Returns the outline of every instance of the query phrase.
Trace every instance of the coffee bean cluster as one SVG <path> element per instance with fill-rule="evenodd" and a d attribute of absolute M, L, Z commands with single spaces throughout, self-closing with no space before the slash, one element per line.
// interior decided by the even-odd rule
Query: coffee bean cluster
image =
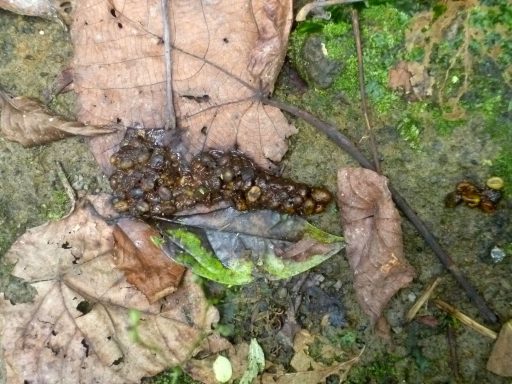
<path fill-rule="evenodd" d="M 187 163 L 167 146 L 158 144 L 143 130 L 135 130 L 128 133 L 117 152 L 110 159 L 116 170 L 109 179 L 114 193 L 114 207 L 118 212 L 131 214 L 135 216 L 171 216 L 186 209 L 201 205 L 209 206 L 221 202 L 228 202 L 238 210 L 269 209 L 288 214 L 310 215 L 323 212 L 326 206 L 332 199 L 332 195 L 324 187 L 312 187 L 273 175 L 255 166 L 249 158 L 237 151 L 226 152 L 214 150 L 200 153 Z"/>

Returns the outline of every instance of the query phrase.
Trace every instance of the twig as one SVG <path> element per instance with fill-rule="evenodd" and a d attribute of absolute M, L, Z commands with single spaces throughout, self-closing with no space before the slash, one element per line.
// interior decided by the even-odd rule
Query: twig
<path fill-rule="evenodd" d="M 379 158 L 376 143 L 374 132 L 372 128 L 368 114 L 368 110 L 365 87 L 364 66 L 363 59 L 361 39 L 359 23 L 358 10 L 354 7 L 351 12 L 352 18 L 352 24 L 356 48 L 358 64 L 358 72 L 362 112 L 366 126 L 367 132 L 370 142 L 371 151 L 376 172 L 381 173 Z"/>
<path fill-rule="evenodd" d="M 455 264 L 452 259 L 448 254 L 440 245 L 437 240 L 424 223 L 394 187 L 389 182 L 388 186 L 394 201 L 398 207 L 415 227 L 419 233 L 445 267 L 455 278 L 461 287 L 465 290 L 467 295 L 475 305 L 486 322 L 493 324 L 498 323 L 498 318 L 470 282 Z M 309 113 L 296 107 L 283 102 L 268 98 L 260 100 L 266 104 L 276 107 L 304 120 L 323 133 L 358 162 L 364 168 L 375 170 L 373 165 L 359 150 L 353 143 L 334 126 L 321 120 Z"/>
<path fill-rule="evenodd" d="M 73 188 L 70 184 L 64 171 L 62 164 L 58 161 L 56 161 L 57 173 L 59 180 L 61 183 L 67 195 L 70 200 L 71 206 L 70 210 L 68 214 L 72 213 L 74 211 L 76 204 L 76 194 Z"/>
<path fill-rule="evenodd" d="M 324 1 L 314 1 L 302 7 L 297 14 L 295 20 L 298 21 L 304 21 L 309 13 L 316 8 L 323 7 L 340 4 L 347 4 L 360 2 L 364 0 L 326 0 Z"/>
<path fill-rule="evenodd" d="M 176 126 L 175 112 L 174 109 L 172 87 L 172 68 L 171 45 L 171 38 L 169 22 L 169 13 L 168 0 L 161 0 L 162 17 L 163 27 L 164 58 L 165 66 L 165 72 L 166 76 L 165 78 L 166 98 L 164 119 L 165 121 L 165 129 L 175 130 Z"/>
<path fill-rule="evenodd" d="M 414 318 L 419 310 L 431 296 L 434 290 L 437 286 L 441 280 L 441 278 L 437 277 L 427 288 L 418 299 L 410 309 L 407 313 L 405 319 L 406 322 L 409 322 L 414 319 Z"/>
<path fill-rule="evenodd" d="M 469 327 L 479 333 L 490 338 L 495 339 L 497 338 L 497 333 L 490 329 L 477 322 L 471 318 L 455 308 L 449 304 L 437 298 L 434 302 L 436 306 Z"/>
<path fill-rule="evenodd" d="M 449 365 L 452 371 L 453 377 L 457 383 L 460 376 L 459 371 L 458 355 L 457 350 L 456 335 L 453 326 L 449 324 L 446 330 L 447 334 L 446 335 L 449 348 Z"/>

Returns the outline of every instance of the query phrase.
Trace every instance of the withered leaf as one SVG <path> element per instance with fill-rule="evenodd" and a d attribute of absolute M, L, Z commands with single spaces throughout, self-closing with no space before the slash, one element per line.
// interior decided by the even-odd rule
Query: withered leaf
<path fill-rule="evenodd" d="M 177 121 L 187 154 L 193 154 L 207 148 L 226 149 L 236 147 L 248 155 L 261 166 L 270 167 L 274 161 L 279 161 L 287 149 L 286 138 L 297 131 L 279 110 L 262 104 L 258 98 L 271 92 L 286 52 L 287 40 L 292 18 L 292 2 L 274 0 L 192 1 L 170 2 L 169 18 L 172 32 L 172 83 Z M 165 71 L 163 54 L 161 4 L 160 0 L 149 0 L 133 2 L 87 0 L 78 3 L 71 32 L 74 45 L 75 88 L 79 101 L 79 120 L 89 124 L 105 124 L 116 122 L 133 127 L 160 128 L 164 126 L 165 96 Z M 109 141 L 94 140 L 92 150 L 100 164 L 105 164 L 120 138 L 116 137 Z"/>
<path fill-rule="evenodd" d="M 261 384 L 269 384 L 320 383 L 324 382 L 331 375 L 339 375 L 339 382 L 344 382 L 352 366 L 360 360 L 360 354 L 347 361 L 339 362 L 335 362 L 331 365 L 327 365 L 317 361 L 310 355 L 310 346 L 319 338 L 302 329 L 295 337 L 293 348 L 295 353 L 290 363 L 296 372 L 288 373 L 283 369 L 279 369 L 274 373 L 265 373 L 256 381 Z M 330 346 L 325 340 L 319 340 L 322 348 L 322 352 L 326 351 L 329 355 L 334 352 L 338 358 L 343 355 L 343 351 L 338 348 Z"/>
<path fill-rule="evenodd" d="M 158 238 L 158 231 L 142 221 L 130 218 L 122 218 L 117 223 L 113 231 L 115 243 L 114 254 L 114 260 L 117 267 L 124 272 L 128 282 L 132 284 L 145 294 L 151 304 L 174 292 L 179 285 L 186 268 L 176 263 L 165 254 L 158 246 L 153 243 L 152 238 Z"/>
<path fill-rule="evenodd" d="M 91 136 L 114 132 L 115 128 L 88 126 L 81 123 L 67 120 L 51 113 L 38 101 L 25 97 L 11 97 L 4 92 L 0 92 L 0 133 L 8 140 L 14 141 L 26 146 L 32 146 L 42 144 L 60 139 L 72 135 Z"/>
<path fill-rule="evenodd" d="M 172 296 L 151 305 L 144 295 L 126 281 L 121 271 L 117 270 L 114 262 L 112 228 L 93 207 L 101 207 L 108 198 L 104 195 L 99 203 L 82 202 L 73 213 L 60 221 L 50 223 L 31 229 L 15 242 L 6 255 L 7 262 L 16 263 L 12 274 L 27 281 L 38 291 L 32 303 L 12 305 L 8 300 L 0 300 L 1 332 L 1 343 L 7 383 L 29 382 L 34 383 L 138 383 L 142 377 L 154 375 L 166 368 L 180 364 L 202 347 L 201 343 L 211 330 L 211 326 L 218 316 L 217 311 L 208 305 L 200 287 L 194 282 L 191 275 L 186 275 L 179 289 Z M 134 311 L 141 317 L 135 324 L 130 315 Z"/>
<path fill-rule="evenodd" d="M 512 320 L 508 320 L 503 326 L 494 345 L 486 366 L 487 369 L 497 375 L 505 377 L 512 377 L 512 367 L 510 363 L 510 359 L 512 352 Z"/>
<path fill-rule="evenodd" d="M 373 171 L 361 168 L 343 168 L 338 171 L 338 197 L 344 234 L 347 244 L 346 252 L 348 260 L 354 275 L 354 285 L 358 301 L 362 308 L 370 317 L 374 324 L 381 315 L 384 308 L 393 295 L 401 288 L 409 283 L 414 276 L 414 271 L 404 257 L 400 216 L 394 205 L 387 187 L 387 179 Z"/>
<path fill-rule="evenodd" d="M 428 74 L 427 70 L 423 64 L 416 62 L 410 62 L 400 61 L 395 67 L 389 70 L 389 85 L 392 90 L 401 90 L 412 99 L 422 100 L 433 95 L 434 78 Z"/>

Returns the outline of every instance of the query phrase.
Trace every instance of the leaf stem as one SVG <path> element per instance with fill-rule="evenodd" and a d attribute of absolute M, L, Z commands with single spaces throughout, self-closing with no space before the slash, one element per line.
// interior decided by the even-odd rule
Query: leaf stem
<path fill-rule="evenodd" d="M 388 186 L 394 201 L 398 207 L 413 225 L 436 255 L 445 268 L 449 271 L 459 284 L 463 288 L 470 299 L 475 305 L 486 322 L 493 324 L 498 323 L 498 318 L 472 284 L 454 262 L 450 256 L 441 246 L 438 241 L 426 225 L 394 187 L 390 182 Z M 354 144 L 333 125 L 319 119 L 306 111 L 278 100 L 267 98 L 262 98 L 262 103 L 273 106 L 302 119 L 320 131 L 357 161 L 362 167 L 376 171 L 375 167 L 360 151 Z"/>
<path fill-rule="evenodd" d="M 172 130 L 174 131 L 176 127 L 176 121 L 173 101 L 172 78 L 172 68 L 171 45 L 171 38 L 169 22 L 170 12 L 169 14 L 168 0 L 161 0 L 163 31 L 164 54 L 165 72 L 166 76 L 165 81 L 166 100 L 164 113 L 165 129 Z"/>

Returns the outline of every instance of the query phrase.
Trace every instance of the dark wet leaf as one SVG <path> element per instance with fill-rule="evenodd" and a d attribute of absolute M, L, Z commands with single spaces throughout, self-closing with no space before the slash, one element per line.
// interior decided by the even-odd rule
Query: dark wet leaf
<path fill-rule="evenodd" d="M 338 200 L 341 211 L 342 224 L 347 245 L 346 251 L 347 257 L 354 274 L 354 285 L 359 303 L 365 312 L 370 316 L 373 324 L 379 319 L 386 304 L 397 291 L 408 284 L 414 276 L 414 271 L 404 257 L 400 216 L 392 201 L 390 192 L 387 187 L 387 179 L 373 171 L 361 168 L 345 168 L 338 171 Z"/>
<path fill-rule="evenodd" d="M 169 254 L 190 267 L 196 273 L 207 278 L 229 285 L 248 283 L 258 276 L 266 276 L 272 279 L 287 278 L 305 271 L 319 264 L 341 250 L 344 244 L 342 238 L 326 233 L 316 228 L 300 217 L 280 214 L 272 211 L 238 212 L 231 207 L 207 213 L 180 217 L 171 222 L 160 222 L 159 226 L 165 234 L 166 243 L 165 248 Z"/>
<path fill-rule="evenodd" d="M 42 144 L 53 141 L 58 140 L 71 135 L 92 136 L 115 132 L 114 128 L 87 126 L 81 123 L 67 120 L 59 116 L 53 114 L 46 110 L 44 106 L 36 100 L 24 97 L 11 97 L 3 92 L 0 92 L 0 133 L 8 140 L 14 141 L 26 146 L 30 146 Z"/>

